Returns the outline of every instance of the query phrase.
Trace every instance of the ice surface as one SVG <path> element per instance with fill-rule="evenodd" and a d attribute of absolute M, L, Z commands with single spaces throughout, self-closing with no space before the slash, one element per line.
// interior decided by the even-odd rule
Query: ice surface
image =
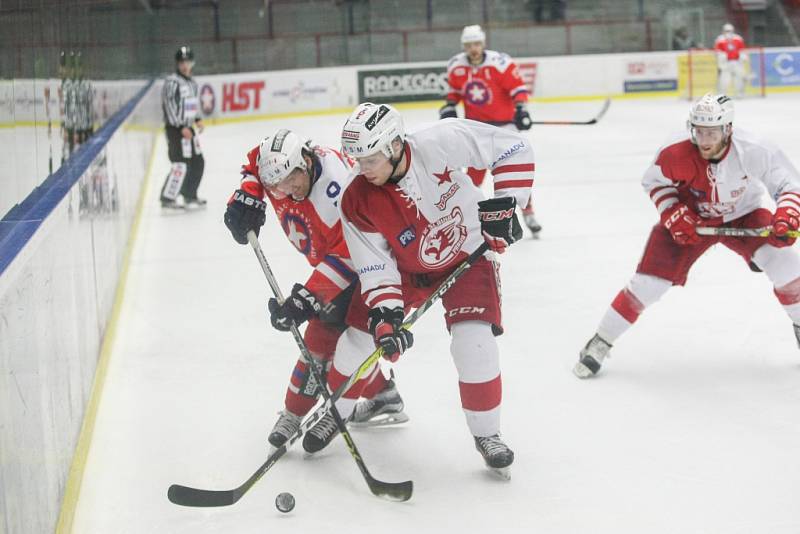
<path fill-rule="evenodd" d="M 668 99 L 615 101 L 604 119 L 596 126 L 539 126 L 530 131 L 537 157 L 535 200 L 543 237 L 514 245 L 502 259 L 505 335 L 499 338 L 504 384 L 503 433 L 516 454 L 511 483 L 491 478 L 475 450 L 460 408 L 457 381 L 439 305 L 415 326 L 415 347 L 394 366 L 411 421 L 401 426 L 352 432 L 373 475 L 388 481 L 414 480 L 415 497 L 401 505 L 372 497 L 340 438 L 318 457 L 306 458 L 297 445 L 236 506 L 217 509 L 184 509 L 168 502 L 165 491 L 172 482 L 217 490 L 232 488 L 244 481 L 266 458 L 266 436 L 282 406 L 286 385 L 296 357 L 292 337 L 270 329 L 266 309 L 269 290 L 251 249 L 234 243 L 222 221 L 226 200 L 236 187 L 246 151 L 279 127 L 291 128 L 336 147 L 343 116 L 323 116 L 212 127 L 202 137 L 207 163 L 201 194 L 209 199 L 208 211 L 170 217 L 161 214 L 156 197 L 168 167 L 164 142 L 159 143 L 76 519 L 75 533 L 229 533 L 302 532 L 399 533 L 412 532 L 673 533 L 795 533 L 800 531 L 800 355 L 791 328 L 764 275 L 754 274 L 729 250 L 715 247 L 693 268 L 687 288 L 676 288 L 643 315 L 635 327 L 619 339 L 599 378 L 581 382 L 569 371 L 611 300 L 632 275 L 656 212 L 638 182 L 661 142 L 684 125 L 688 103 Z M 737 102 L 736 127 L 752 129 L 779 143 L 799 167 L 800 98 L 780 95 Z M 272 267 L 286 291 L 311 270 L 269 217 L 260 238 Z M 534 119 L 589 118 L 601 103 L 531 105 Z M 288 490 L 298 502 L 292 514 L 282 514 L 274 508 L 275 495 Z M 408 126 L 436 118 L 435 109 L 404 111 Z"/>

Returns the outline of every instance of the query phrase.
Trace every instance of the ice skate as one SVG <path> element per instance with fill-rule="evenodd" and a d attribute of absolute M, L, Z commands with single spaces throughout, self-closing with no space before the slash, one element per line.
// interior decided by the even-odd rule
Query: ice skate
<path fill-rule="evenodd" d="M 474 436 L 476 449 L 480 452 L 483 457 L 487 467 L 490 471 L 507 480 L 511 479 L 510 466 L 514 460 L 514 453 L 502 440 L 499 433 L 495 435 L 486 437 Z"/>
<path fill-rule="evenodd" d="M 283 410 L 280 415 L 268 437 L 268 441 L 272 447 L 278 448 L 282 446 L 300 427 L 302 420 L 300 416 L 294 414 L 287 410 Z"/>
<path fill-rule="evenodd" d="M 393 380 L 389 380 L 385 388 L 371 399 L 362 400 L 357 403 L 349 421 L 351 426 L 358 427 L 383 426 L 403 423 L 409 420 L 408 416 L 403 412 L 404 404 Z"/>
<path fill-rule="evenodd" d="M 201 198 L 196 197 L 192 198 L 185 198 L 184 201 L 185 209 L 190 210 L 196 210 L 205 209 L 207 205 L 207 200 Z"/>
<path fill-rule="evenodd" d="M 573 373 L 579 378 L 583 379 L 593 377 L 598 373 L 605 358 L 609 357 L 609 351 L 612 345 L 603 340 L 597 333 L 580 352 L 579 357 L 579 362 L 573 367 Z"/>
<path fill-rule="evenodd" d="M 533 210 L 528 210 L 526 209 L 522 211 L 523 215 L 523 220 L 525 224 L 529 229 L 532 235 L 532 237 L 537 238 L 539 237 L 539 233 L 542 229 L 542 226 L 539 224 L 534 215 Z"/>
<path fill-rule="evenodd" d="M 169 212 L 178 212 L 184 210 L 184 205 L 176 200 L 161 197 L 160 200 L 162 210 Z"/>
<path fill-rule="evenodd" d="M 305 451 L 311 454 L 318 452 L 327 446 L 340 432 L 332 415 L 329 411 L 324 417 L 311 428 L 305 436 L 302 444 Z"/>

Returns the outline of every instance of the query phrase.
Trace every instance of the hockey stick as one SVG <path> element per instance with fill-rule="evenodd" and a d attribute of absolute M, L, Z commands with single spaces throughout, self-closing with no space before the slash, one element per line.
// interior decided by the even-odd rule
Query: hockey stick
<path fill-rule="evenodd" d="M 366 358 L 349 379 L 343 384 L 304 421 L 300 429 L 270 455 L 267 459 L 246 481 L 236 488 L 228 490 L 206 490 L 174 484 L 168 489 L 168 499 L 178 505 L 198 507 L 209 507 L 228 506 L 237 502 L 278 461 L 297 440 L 324 416 L 333 404 L 383 355 L 383 349 L 379 348 Z M 488 250 L 488 243 L 483 243 L 443 281 L 440 285 L 404 322 L 404 327 L 409 328 L 438 300 L 450 289 L 461 275 Z"/>
<path fill-rule="evenodd" d="M 537 121 L 531 121 L 531 125 L 592 125 L 597 123 L 605 114 L 609 108 L 611 103 L 611 99 L 607 98 L 599 112 L 591 119 L 584 121 L 553 120 Z"/>
<path fill-rule="evenodd" d="M 743 237 L 769 237 L 773 231 L 771 226 L 756 228 L 711 227 L 697 226 L 696 231 L 697 235 L 716 236 Z M 786 232 L 785 236 L 792 238 L 800 237 L 800 231 L 796 230 L 791 230 Z"/>
<path fill-rule="evenodd" d="M 371 491 L 374 495 L 396 501 L 406 501 L 411 497 L 413 489 L 413 482 L 409 481 L 398 483 L 383 482 L 372 477 L 354 442 L 350 433 L 335 404 L 332 404 L 329 410 L 351 454 Z M 322 397 L 326 401 L 331 398 L 323 378 L 314 362 L 314 358 L 310 353 L 296 324 L 292 322 L 290 329 L 295 341 L 303 356 L 309 363 L 310 372 L 317 383 Z M 247 236 L 250 243 L 272 290 L 279 303 L 283 303 L 285 299 L 254 232 L 250 231 Z"/>

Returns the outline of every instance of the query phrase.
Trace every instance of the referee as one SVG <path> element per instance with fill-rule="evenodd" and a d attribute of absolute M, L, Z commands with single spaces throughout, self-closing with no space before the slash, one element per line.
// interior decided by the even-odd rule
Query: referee
<path fill-rule="evenodd" d="M 204 171 L 204 160 L 200 147 L 197 134 L 203 131 L 203 125 L 199 112 L 198 85 L 190 75 L 194 64 L 194 52 L 187 46 L 181 46 L 175 54 L 176 72 L 167 77 L 164 83 L 162 95 L 162 105 L 171 167 L 161 190 L 160 198 L 162 207 L 168 209 L 195 209 L 205 207 L 206 200 L 198 198 L 197 191 Z M 180 194 L 183 198 L 183 203 L 177 202 Z"/>

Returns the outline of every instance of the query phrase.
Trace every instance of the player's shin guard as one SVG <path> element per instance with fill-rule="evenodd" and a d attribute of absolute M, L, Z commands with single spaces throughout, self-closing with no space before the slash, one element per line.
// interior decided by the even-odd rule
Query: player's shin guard
<path fill-rule="evenodd" d="M 776 297 L 794 324 L 794 330 L 797 341 L 800 347 L 800 256 L 793 247 L 776 248 L 770 245 L 764 245 L 757 250 L 751 260 L 760 267 L 773 284 Z"/>

